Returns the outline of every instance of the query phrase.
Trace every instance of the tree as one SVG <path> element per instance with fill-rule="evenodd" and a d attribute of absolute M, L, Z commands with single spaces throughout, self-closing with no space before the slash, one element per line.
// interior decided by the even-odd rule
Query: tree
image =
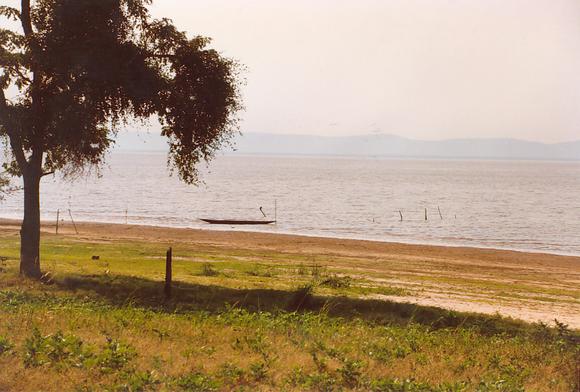
<path fill-rule="evenodd" d="M 166 136 L 169 144 L 168 164 L 186 183 L 195 183 L 197 179 L 196 163 L 210 160 L 218 149 L 228 143 L 238 130 L 238 113 L 241 109 L 239 65 L 209 47 L 210 39 L 198 36 L 190 39 L 167 19 L 153 19 L 147 9 L 152 0 L 21 0 L 21 9 L 0 5 L 0 15 L 16 22 L 17 29 L 0 29 L 0 136 L 9 142 L 10 163 L 5 165 L 7 172 L 23 178 L 24 198 L 24 215 L 21 230 L 20 272 L 27 277 L 41 277 L 39 246 L 40 236 L 40 181 L 43 176 L 59 171 L 68 175 L 102 164 L 106 152 L 112 144 L 118 128 L 131 119 L 148 120 L 155 116 L 162 125 L 162 135 Z M 4 90 L 18 90 L 12 99 Z"/>

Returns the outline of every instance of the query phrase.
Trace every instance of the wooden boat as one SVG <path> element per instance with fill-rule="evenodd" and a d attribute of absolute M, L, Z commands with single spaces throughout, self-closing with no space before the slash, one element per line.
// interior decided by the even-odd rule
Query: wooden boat
<path fill-rule="evenodd" d="M 214 219 L 200 218 L 200 220 L 210 224 L 221 225 L 262 225 L 276 223 L 276 220 L 247 220 L 225 219 Z"/>
<path fill-rule="evenodd" d="M 218 219 L 200 218 L 200 220 L 210 224 L 219 225 L 263 225 L 272 224 L 277 222 L 277 202 L 275 199 L 274 212 L 274 220 L 264 220 L 266 219 L 258 220 L 252 220 L 230 219 Z M 265 219 L 267 217 L 266 213 L 263 211 L 263 207 L 260 205 L 259 210 Z"/>

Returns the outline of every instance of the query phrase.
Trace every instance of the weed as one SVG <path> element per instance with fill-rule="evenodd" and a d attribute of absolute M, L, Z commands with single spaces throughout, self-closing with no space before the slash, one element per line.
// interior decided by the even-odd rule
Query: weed
<path fill-rule="evenodd" d="M 129 362 L 137 356 L 136 351 L 131 347 L 110 337 L 106 337 L 106 342 L 102 350 L 96 358 L 96 364 L 102 372 L 110 372 L 124 368 Z"/>
<path fill-rule="evenodd" d="M 345 359 L 342 367 L 337 370 L 340 375 L 342 380 L 344 384 L 351 388 L 355 388 L 361 383 L 362 371 L 364 365 L 361 361 Z"/>
<path fill-rule="evenodd" d="M 116 383 L 109 388 L 104 388 L 108 390 L 123 392 L 132 392 L 156 390 L 157 386 L 161 384 L 161 382 L 154 372 L 148 371 L 139 372 L 137 371 L 127 372 L 121 373 L 119 377 L 120 381 Z"/>
<path fill-rule="evenodd" d="M 311 275 L 314 281 L 315 280 L 319 280 L 325 276 L 327 271 L 326 267 L 323 266 L 314 262 L 311 266 Z"/>
<path fill-rule="evenodd" d="M 352 279 L 348 276 L 339 276 L 335 274 L 333 274 L 321 280 L 320 284 L 323 286 L 332 287 L 330 288 L 338 289 L 347 288 L 351 286 Z"/>
<path fill-rule="evenodd" d="M 223 379 L 226 384 L 236 384 L 243 380 L 246 374 L 244 370 L 234 364 L 230 363 L 225 363 L 220 366 L 217 375 L 222 379 Z"/>
<path fill-rule="evenodd" d="M 255 381 L 261 381 L 265 380 L 268 376 L 268 365 L 264 362 L 255 362 L 250 365 L 250 373 L 252 377 Z"/>
<path fill-rule="evenodd" d="M 323 357 L 318 355 L 320 353 L 315 349 L 313 349 L 309 352 L 315 365 L 316 366 L 318 371 L 321 372 L 326 371 L 328 368 L 327 360 Z"/>
<path fill-rule="evenodd" d="M 177 381 L 176 385 L 182 389 L 182 390 L 190 392 L 206 392 L 217 391 L 221 386 L 219 382 L 214 379 L 210 376 L 200 372 L 196 372 L 185 376 L 180 377 Z"/>
<path fill-rule="evenodd" d="M 12 353 L 14 346 L 6 337 L 2 336 L 0 336 L 0 356 L 5 355 L 3 354 L 8 354 Z"/>
<path fill-rule="evenodd" d="M 435 386 L 422 382 L 417 381 L 413 379 L 409 379 L 401 380 L 396 378 L 394 379 L 380 379 L 371 381 L 369 389 L 374 392 L 459 392 L 466 391 L 466 384 L 462 382 L 445 383 Z"/>
<path fill-rule="evenodd" d="M 26 339 L 25 346 L 24 363 L 25 367 L 36 367 L 44 365 L 82 367 L 85 360 L 91 356 L 91 352 L 83 346 L 83 342 L 77 337 L 73 335 L 65 335 L 60 331 L 52 335 L 42 336 L 38 328 L 34 328 L 31 336 Z"/>
<path fill-rule="evenodd" d="M 157 329 L 159 328 L 153 328 L 152 331 L 153 332 L 158 336 L 160 342 L 161 342 L 170 335 L 168 331 Z"/>
<path fill-rule="evenodd" d="M 287 384 L 301 389 L 302 390 L 331 391 L 335 390 L 338 385 L 338 380 L 330 373 L 326 371 L 320 371 L 308 374 L 304 373 L 303 368 L 295 368 L 286 380 Z"/>
<path fill-rule="evenodd" d="M 217 276 L 220 274 L 218 270 L 213 267 L 211 263 L 204 263 L 202 266 L 201 275 L 204 276 L 208 276 L 212 277 Z"/>
<path fill-rule="evenodd" d="M 272 268 L 268 268 L 260 267 L 259 265 L 255 265 L 254 268 L 246 272 L 247 275 L 257 277 L 273 277 L 276 275 L 275 274 Z"/>

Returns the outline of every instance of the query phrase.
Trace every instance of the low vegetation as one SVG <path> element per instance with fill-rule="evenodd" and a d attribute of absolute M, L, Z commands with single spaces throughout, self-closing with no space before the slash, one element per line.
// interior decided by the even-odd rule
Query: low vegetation
<path fill-rule="evenodd" d="M 9 235 L 0 237 L 0 255 L 8 257 L 0 272 L 0 390 L 142 391 L 303 390 L 323 391 L 346 390 L 377 391 L 573 391 L 577 386 L 580 335 L 563 324 L 529 324 L 495 316 L 485 316 L 371 299 L 367 294 L 381 291 L 405 297 L 409 290 L 375 283 L 310 260 L 291 260 L 283 255 L 257 256 L 209 252 L 174 245 L 174 290 L 170 301 L 163 297 L 164 244 L 121 241 L 103 242 L 48 236 L 43 244 L 47 273 L 43 283 L 34 283 L 17 277 L 17 236 Z"/>

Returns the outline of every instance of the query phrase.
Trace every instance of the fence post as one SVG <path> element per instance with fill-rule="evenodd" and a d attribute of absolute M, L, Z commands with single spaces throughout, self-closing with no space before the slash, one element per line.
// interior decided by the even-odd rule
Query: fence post
<path fill-rule="evenodd" d="M 61 210 L 57 209 L 57 213 L 56 226 L 56 234 L 58 234 L 59 226 L 59 219 L 60 211 Z"/>
<path fill-rule="evenodd" d="M 164 290 L 165 296 L 168 300 L 171 296 L 171 292 L 172 274 L 172 249 L 171 247 L 167 250 L 166 255 L 166 269 L 165 286 Z"/>

